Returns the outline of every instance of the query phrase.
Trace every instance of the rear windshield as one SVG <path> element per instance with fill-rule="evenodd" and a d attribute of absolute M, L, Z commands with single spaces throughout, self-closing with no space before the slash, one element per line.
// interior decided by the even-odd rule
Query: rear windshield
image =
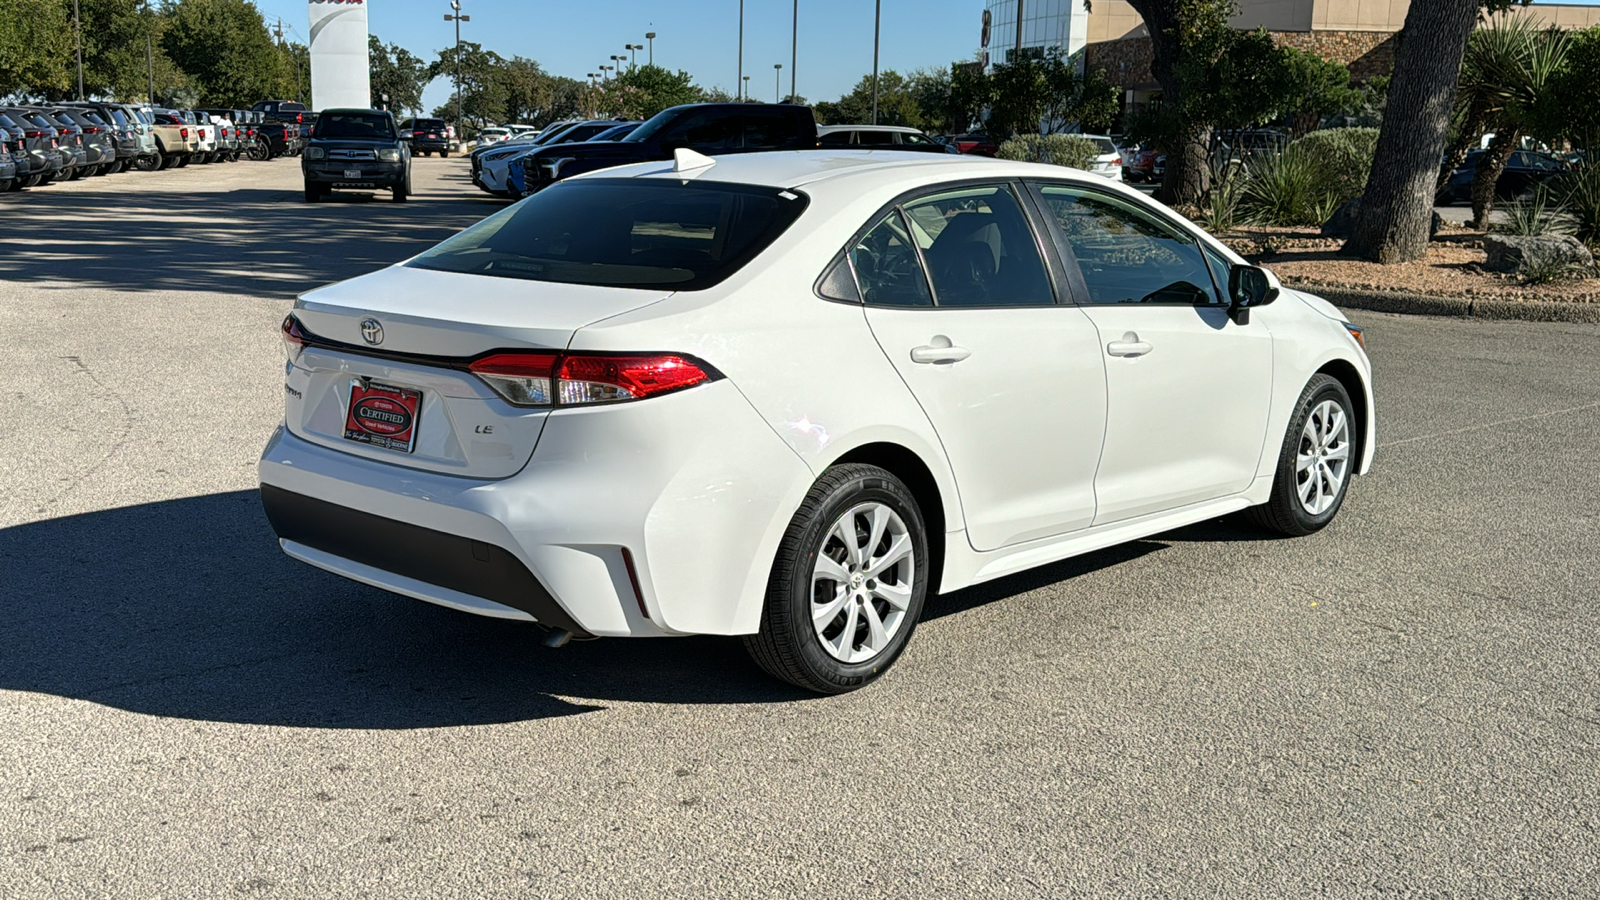
<path fill-rule="evenodd" d="M 1107 138 L 1094 138 L 1091 139 L 1096 146 L 1100 154 L 1112 154 L 1117 152 L 1114 142 Z"/>
<path fill-rule="evenodd" d="M 548 282 L 664 290 L 702 290 L 723 281 L 764 250 L 797 219 L 807 204 L 803 195 L 768 187 L 712 183 L 646 182 L 634 179 L 581 179 L 556 184 L 458 234 L 407 263 L 418 268 Z"/>
<path fill-rule="evenodd" d="M 121 127 L 130 124 L 126 115 L 121 109 L 112 108 L 110 112 L 114 122 Z"/>
<path fill-rule="evenodd" d="M 316 134 L 317 138 L 378 139 L 391 139 L 395 136 L 388 116 L 356 113 L 323 113 L 316 122 Z"/>
<path fill-rule="evenodd" d="M 444 121 L 437 119 L 419 119 L 415 121 L 414 128 L 425 129 L 442 130 L 445 126 Z"/>

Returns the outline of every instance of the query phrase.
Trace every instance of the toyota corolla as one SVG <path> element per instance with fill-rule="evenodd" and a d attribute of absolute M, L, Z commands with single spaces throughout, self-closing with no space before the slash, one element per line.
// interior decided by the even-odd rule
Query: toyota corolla
<path fill-rule="evenodd" d="M 754 659 L 771 674 L 818 692 L 844 692 L 879 678 L 903 652 L 929 596 L 1236 511 L 1271 531 L 1304 536 L 1327 526 L 1375 452 L 1376 421 L 1362 331 L 1323 299 L 1288 289 L 1170 210 L 1108 180 L 1060 167 L 958 157 L 827 150 L 706 157 L 681 149 L 674 160 L 609 169 L 560 182 L 396 266 L 302 295 L 285 321 L 287 417 L 260 460 L 261 499 L 283 549 L 292 557 L 366 584 L 467 612 L 541 623 L 557 645 L 571 637 L 742 635 Z"/>

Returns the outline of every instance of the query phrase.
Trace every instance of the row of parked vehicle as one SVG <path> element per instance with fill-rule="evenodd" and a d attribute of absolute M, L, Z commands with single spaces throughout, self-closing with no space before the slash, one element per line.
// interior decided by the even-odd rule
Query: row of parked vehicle
<path fill-rule="evenodd" d="M 69 101 L 38 105 L 0 106 L 0 192 L 89 177 L 109 175 L 134 169 L 148 171 L 245 159 L 263 160 L 298 153 L 304 145 L 303 125 L 297 121 L 284 121 L 261 109 L 175 109 L 99 101 Z"/>

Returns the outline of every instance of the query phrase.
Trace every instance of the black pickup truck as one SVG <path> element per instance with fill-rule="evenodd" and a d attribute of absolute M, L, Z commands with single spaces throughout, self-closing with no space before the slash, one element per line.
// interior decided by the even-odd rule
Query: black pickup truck
<path fill-rule="evenodd" d="M 812 110 L 805 106 L 782 104 L 729 103 L 706 103 L 672 107 L 652 117 L 620 141 L 592 141 L 548 146 L 526 156 L 522 162 L 527 195 L 536 192 L 561 179 L 593 170 L 632 163 L 672 159 L 675 149 L 689 149 L 709 156 L 747 152 L 810 149 L 818 147 L 818 130 Z"/>
<path fill-rule="evenodd" d="M 264 100 L 253 105 L 252 111 L 261 113 L 265 124 L 280 123 L 286 126 L 282 137 L 287 149 L 274 150 L 274 155 L 283 154 L 292 155 L 302 149 L 308 130 L 317 115 L 300 102 L 283 100 Z"/>

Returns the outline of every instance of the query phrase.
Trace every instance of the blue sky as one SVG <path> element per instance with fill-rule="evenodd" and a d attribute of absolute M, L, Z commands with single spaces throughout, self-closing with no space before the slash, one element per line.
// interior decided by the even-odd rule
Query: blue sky
<path fill-rule="evenodd" d="M 462 39 L 476 41 L 504 56 L 519 55 L 535 59 L 549 72 L 581 79 L 630 43 L 643 44 L 646 31 L 656 31 L 655 63 L 688 70 L 699 84 L 735 91 L 739 0 L 463 0 L 463 12 L 473 18 L 462 26 Z M 798 92 L 812 101 L 836 99 L 872 69 L 873 0 L 800 0 Z M 882 68 L 902 71 L 969 58 L 977 49 L 983 0 L 883 0 Z M 745 65 L 753 96 L 770 101 L 774 91 L 774 63 L 783 63 L 783 92 L 788 93 L 793 0 L 745 0 Z M 442 18 L 449 12 L 449 0 L 369 0 L 369 30 L 387 43 L 397 43 L 427 60 L 454 41 L 453 25 Z M 308 26 L 308 0 L 255 0 L 271 26 L 282 16 L 285 32 L 304 42 Z M 429 110 L 448 99 L 449 83 L 439 78 L 424 95 Z"/>

